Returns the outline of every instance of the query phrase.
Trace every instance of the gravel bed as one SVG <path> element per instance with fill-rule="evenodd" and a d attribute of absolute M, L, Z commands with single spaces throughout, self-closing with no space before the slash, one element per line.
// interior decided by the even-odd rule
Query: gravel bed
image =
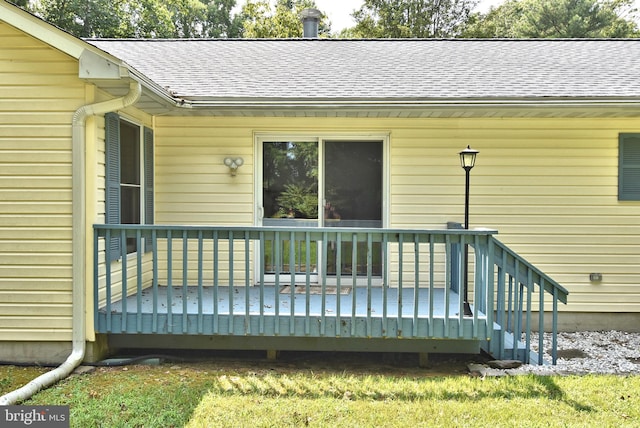
<path fill-rule="evenodd" d="M 615 374 L 619 375 L 640 374 L 640 333 L 631 333 L 619 331 L 604 331 L 600 332 L 592 332 L 558 333 L 558 356 L 557 365 L 524 365 L 517 369 L 508 369 L 503 371 L 509 374 L 531 373 L 536 374 Z M 544 333 L 545 347 L 545 361 L 551 361 L 550 349 L 551 345 L 551 334 Z M 533 333 L 531 343 L 533 348 L 539 338 Z"/>

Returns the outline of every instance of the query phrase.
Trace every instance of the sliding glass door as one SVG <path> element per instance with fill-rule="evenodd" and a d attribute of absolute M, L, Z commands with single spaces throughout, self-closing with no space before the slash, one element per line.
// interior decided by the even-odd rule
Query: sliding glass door
<path fill-rule="evenodd" d="M 319 262 L 322 246 L 326 244 L 328 257 L 326 274 L 329 280 L 338 274 L 351 276 L 355 270 L 358 276 L 367 275 L 367 247 L 357 248 L 357 256 L 354 260 L 352 243 L 342 243 L 339 250 L 335 242 L 313 242 L 309 245 L 289 242 L 285 230 L 300 227 L 378 228 L 383 226 L 383 141 L 329 140 L 318 140 L 309 141 L 260 141 L 262 164 L 260 203 L 262 210 L 261 225 L 284 227 L 280 240 L 265 243 L 263 263 L 260 267 L 267 281 L 275 280 L 277 274 L 280 283 L 305 281 L 309 274 L 313 283 L 318 281 L 320 267 L 325 264 Z M 372 251 L 372 276 L 382 276 L 381 250 L 378 244 Z"/>

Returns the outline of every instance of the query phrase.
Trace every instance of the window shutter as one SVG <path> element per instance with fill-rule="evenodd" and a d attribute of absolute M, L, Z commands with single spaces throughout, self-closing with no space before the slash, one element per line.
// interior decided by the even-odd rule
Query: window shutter
<path fill-rule="evenodd" d="M 152 129 L 144 127 L 144 195 L 145 213 L 144 224 L 154 224 L 154 145 L 154 134 Z M 145 252 L 148 252 L 152 250 L 152 240 L 148 238 L 145 242 Z"/>
<path fill-rule="evenodd" d="M 619 181 L 618 200 L 640 200 L 640 134 L 620 134 L 619 139 Z"/>
<path fill-rule="evenodd" d="M 105 224 L 121 224 L 120 193 L 120 119 L 118 115 L 114 113 L 107 113 L 105 116 L 105 178 L 106 185 L 105 194 Z M 121 243 L 119 237 L 112 237 L 109 244 L 110 248 L 110 262 L 121 257 Z"/>

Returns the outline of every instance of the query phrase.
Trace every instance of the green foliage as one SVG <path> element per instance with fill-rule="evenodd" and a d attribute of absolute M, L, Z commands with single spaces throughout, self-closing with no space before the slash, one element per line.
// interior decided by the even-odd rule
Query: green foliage
<path fill-rule="evenodd" d="M 210 0 L 206 2 L 206 11 L 204 23 L 204 32 L 203 36 L 213 38 L 237 38 L 242 37 L 243 29 L 242 18 L 240 14 L 236 15 L 232 14 L 232 10 L 236 5 L 236 0 Z"/>
<path fill-rule="evenodd" d="M 459 34 L 476 4 L 476 0 L 364 0 L 364 5 L 353 14 L 356 24 L 355 28 L 348 33 L 353 37 L 370 38 L 441 38 L 454 37 Z"/>
<path fill-rule="evenodd" d="M 640 37 L 638 25 L 638 11 L 633 0 L 508 0 L 484 14 L 471 12 L 478 0 L 363 0 L 363 5 L 353 13 L 357 25 L 340 31 L 339 38 L 450 38 L 455 37 L 478 38 L 629 38 Z M 16 0 L 16 4 L 78 37 L 123 38 L 297 38 L 303 35 L 299 13 L 306 8 L 317 8 L 314 0 L 277 0 L 274 5 L 268 0 L 247 0 L 239 14 L 232 13 L 238 0 L 42 0 L 34 3 L 27 0 Z M 330 37 L 331 24 L 325 16 L 319 24 L 319 37 Z"/>
<path fill-rule="evenodd" d="M 30 0 L 12 0 L 11 2 L 17 6 L 23 9 L 27 10 L 31 10 Z"/>
<path fill-rule="evenodd" d="M 519 36 L 516 30 L 516 23 L 523 17 L 525 8 L 524 2 L 520 0 L 506 0 L 503 4 L 496 8 L 491 8 L 489 12 L 485 15 L 477 13 L 472 15 L 469 20 L 465 29 L 462 34 L 463 37 L 472 38 L 518 38 Z"/>
<path fill-rule="evenodd" d="M 297 184 L 286 184 L 284 189 L 276 199 L 280 207 L 276 217 L 286 217 L 290 216 L 310 219 L 317 218 L 318 212 L 318 197 L 315 185 L 308 186 L 304 186 Z"/>
<path fill-rule="evenodd" d="M 129 26 L 126 18 L 129 4 L 124 0 L 41 0 L 38 10 L 45 20 L 79 37 L 105 37 L 110 38 L 127 36 Z"/>
<path fill-rule="evenodd" d="M 318 170 L 317 159 L 318 153 L 317 142 L 270 142 L 264 144 L 264 189 L 263 200 L 266 217 L 273 217 L 317 218 L 318 194 L 317 182 Z"/>
<path fill-rule="evenodd" d="M 34 11 L 47 21 L 79 37 L 116 38 L 191 38 L 214 37 L 240 37 L 242 33 L 241 17 L 231 12 L 237 0 L 41 0 Z"/>
<path fill-rule="evenodd" d="M 463 37 L 500 38 L 617 38 L 636 37 L 640 35 L 635 19 L 637 11 L 633 6 L 633 0 L 508 0 L 500 6 L 492 9 L 485 15 L 477 14 L 472 16 L 467 27 L 463 33 Z"/>
<path fill-rule="evenodd" d="M 317 8 L 314 0 L 278 0 L 273 11 L 269 0 L 247 0 L 242 12 L 244 37 L 249 38 L 299 38 L 303 36 L 303 27 L 299 14 L 306 8 Z M 319 27 L 319 36 L 327 36 L 330 32 L 330 23 L 323 14 L 324 18 L 321 21 Z"/>

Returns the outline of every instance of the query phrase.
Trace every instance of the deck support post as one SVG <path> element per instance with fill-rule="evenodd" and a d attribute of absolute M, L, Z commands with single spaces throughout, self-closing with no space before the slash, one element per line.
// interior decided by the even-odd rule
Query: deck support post
<path fill-rule="evenodd" d="M 429 366 L 429 353 L 424 352 L 420 352 L 419 355 L 419 367 L 422 368 L 428 368 Z"/>
<path fill-rule="evenodd" d="M 281 351 L 270 349 L 268 350 L 267 351 L 267 360 L 272 361 L 274 361 L 278 359 L 280 352 Z"/>

